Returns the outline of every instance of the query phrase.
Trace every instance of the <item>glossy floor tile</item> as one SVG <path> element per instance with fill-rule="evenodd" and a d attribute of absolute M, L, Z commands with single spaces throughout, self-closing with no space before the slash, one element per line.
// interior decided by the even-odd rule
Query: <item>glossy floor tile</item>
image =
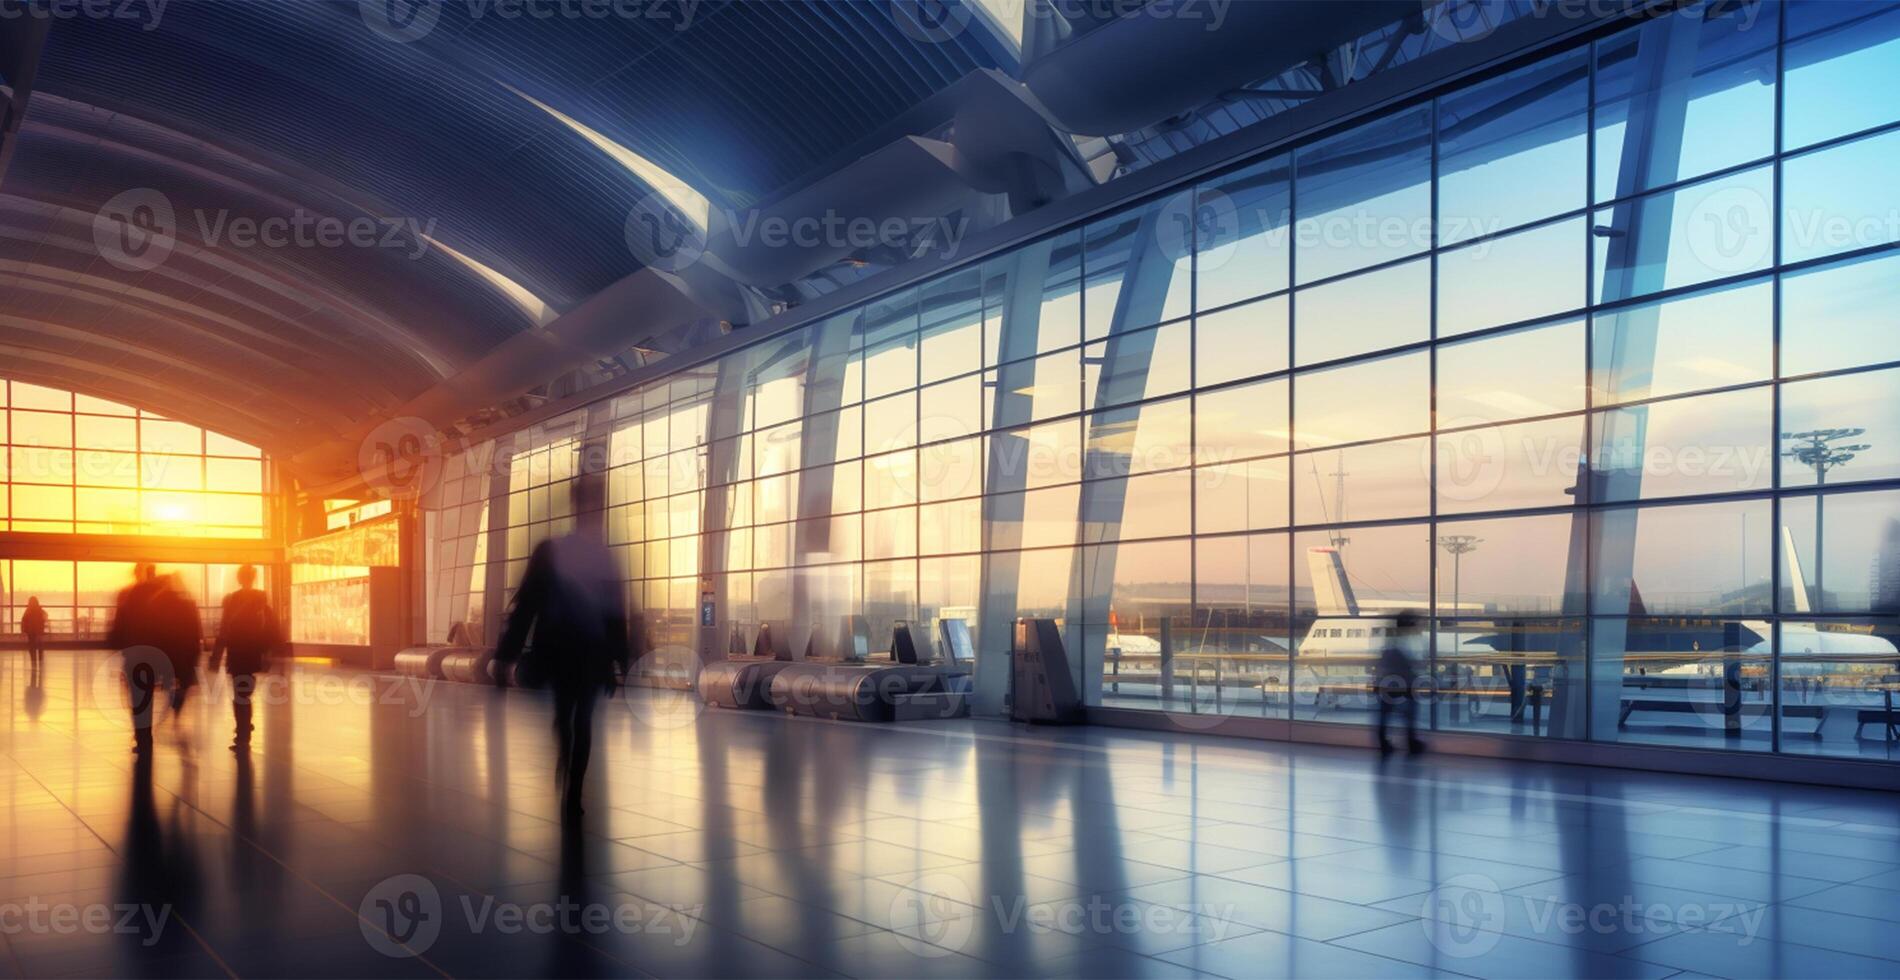
<path fill-rule="evenodd" d="M 541 694 L 298 668 L 261 708 L 252 752 L 229 753 L 229 698 L 217 683 L 196 690 L 180 714 L 161 717 L 153 760 L 136 764 L 115 672 L 103 654 L 53 654 L 37 680 L 16 653 L 0 657 L 0 976 L 1411 977 L 1900 976 L 1900 798 L 1892 794 L 1427 755 L 1386 759 L 1362 751 L 1095 728 L 1031 728 L 971 721 L 877 727 L 698 709 L 691 700 L 647 690 L 604 704 L 584 817 L 563 822 L 555 810 L 550 706 Z"/>

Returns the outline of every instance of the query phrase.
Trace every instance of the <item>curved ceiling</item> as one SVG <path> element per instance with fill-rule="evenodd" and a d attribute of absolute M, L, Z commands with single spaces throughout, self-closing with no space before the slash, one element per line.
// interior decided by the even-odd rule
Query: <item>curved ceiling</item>
<path fill-rule="evenodd" d="M 346 434 L 452 375 L 511 337 L 544 324 L 640 268 L 626 241 L 627 215 L 654 190 L 653 173 L 672 176 L 718 208 L 751 208 L 824 171 L 894 118 L 975 69 L 1013 67 L 1014 51 L 992 31 L 965 31 L 942 42 L 905 27 L 887 5 L 797 0 L 610 3 L 277 2 L 189 3 L 114 6 L 131 16 L 53 22 L 43 44 L 27 113 L 0 189 L 0 354 L 8 375 L 154 408 L 258 444 L 280 457 Z M 172 235 L 147 240 L 140 229 L 170 210 Z M 421 18 L 397 24 L 377 19 L 388 10 Z M 558 16 L 594 10 L 631 16 Z"/>

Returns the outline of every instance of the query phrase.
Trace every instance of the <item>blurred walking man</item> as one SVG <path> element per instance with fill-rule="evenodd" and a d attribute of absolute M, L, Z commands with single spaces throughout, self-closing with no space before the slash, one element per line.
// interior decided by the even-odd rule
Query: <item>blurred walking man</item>
<path fill-rule="evenodd" d="M 223 598 L 219 628 L 213 646 L 210 665 L 216 671 L 222 663 L 231 679 L 235 733 L 231 751 L 248 752 L 253 728 L 253 697 L 256 687 L 256 675 L 267 668 L 269 659 L 282 643 L 281 626 L 265 592 L 254 587 L 257 573 L 255 566 L 245 565 L 236 572 L 239 588 Z"/>
<path fill-rule="evenodd" d="M 594 705 L 602 692 L 612 693 L 630 664 L 627 612 L 618 567 L 599 533 L 583 531 L 544 541 L 531 554 L 496 652 L 498 685 L 506 683 L 508 665 L 521 661 L 514 675 L 525 686 L 549 686 L 553 693 L 557 747 L 557 772 L 563 816 L 573 817 L 581 814 L 584 778 L 591 753 Z M 575 510 L 583 527 L 598 525 L 603 487 L 599 479 L 585 476 L 574 482 Z"/>

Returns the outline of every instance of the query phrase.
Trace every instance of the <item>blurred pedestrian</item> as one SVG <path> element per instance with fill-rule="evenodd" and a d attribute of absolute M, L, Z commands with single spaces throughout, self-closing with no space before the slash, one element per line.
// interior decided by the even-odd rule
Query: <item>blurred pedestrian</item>
<path fill-rule="evenodd" d="M 157 577 L 155 565 L 137 562 L 133 569 L 133 582 L 117 594 L 112 622 L 107 632 L 107 646 L 120 652 L 123 678 L 126 687 L 134 732 L 134 752 L 142 755 L 149 752 L 152 742 L 151 730 L 158 690 L 169 690 L 172 680 L 170 662 L 162 651 L 162 633 L 154 600 L 164 587 Z"/>
<path fill-rule="evenodd" d="M 283 642 L 280 624 L 265 592 L 254 587 L 257 571 L 253 565 L 244 565 L 236 572 L 239 588 L 223 598 L 218 632 L 213 644 L 210 665 L 215 672 L 222 664 L 231 678 L 235 732 L 231 750 L 238 753 L 248 752 L 253 726 L 253 697 L 256 687 L 256 675 L 267 669 L 269 659 Z"/>
<path fill-rule="evenodd" d="M 156 644 L 170 663 L 172 680 L 170 703 L 174 722 L 183 710 L 190 689 L 198 683 L 199 662 L 203 653 L 203 636 L 201 620 L 196 602 L 185 592 L 177 575 L 169 575 L 160 579 L 162 587 L 151 599 L 159 640 Z"/>
<path fill-rule="evenodd" d="M 557 778 L 564 817 L 581 814 L 584 780 L 591 753 L 594 706 L 601 693 L 612 693 L 629 666 L 628 617 L 619 570 L 602 536 L 592 529 L 601 519 L 602 481 L 584 476 L 574 483 L 574 509 L 586 530 L 542 541 L 530 556 L 497 649 L 496 684 L 505 684 L 512 664 L 520 663 L 513 673 L 526 686 L 548 685 L 553 693 L 557 750 Z"/>
<path fill-rule="evenodd" d="M 1375 687 L 1378 704 L 1378 735 L 1381 751 L 1386 754 L 1394 750 L 1387 734 L 1389 717 L 1395 711 L 1403 714 L 1409 752 L 1422 752 L 1425 746 L 1417 733 L 1416 704 L 1417 672 L 1403 645 L 1422 633 L 1420 617 L 1414 612 L 1406 611 L 1398 615 L 1380 656 Z"/>
<path fill-rule="evenodd" d="M 37 597 L 29 597 L 24 611 L 19 622 L 21 631 L 25 638 L 29 657 L 30 672 L 37 674 L 43 667 L 45 644 L 44 638 L 48 622 L 48 616 Z"/>

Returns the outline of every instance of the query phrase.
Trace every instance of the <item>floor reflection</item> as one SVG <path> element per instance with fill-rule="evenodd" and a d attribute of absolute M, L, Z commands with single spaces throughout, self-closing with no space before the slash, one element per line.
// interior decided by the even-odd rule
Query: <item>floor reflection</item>
<path fill-rule="evenodd" d="M 42 677 L 0 661 L 7 706 L 0 730 L 0 911 L 28 902 L 129 915 L 124 929 L 31 924 L 2 933 L 1 975 L 378 976 L 1047 976 L 1474 975 L 1619 976 L 1900 973 L 1890 934 L 1900 923 L 1900 810 L 1886 794 L 1609 770 L 1302 746 L 1118 730 L 1020 728 L 986 721 L 874 727 L 790 719 L 769 713 L 702 712 L 646 691 L 604 703 L 585 816 L 563 821 L 556 804 L 550 705 L 535 694 L 303 670 L 262 691 L 253 752 L 228 753 L 229 694 L 209 684 L 178 719 L 163 718 L 157 753 L 135 761 L 123 708 L 101 696 L 98 655 L 53 653 Z"/>

